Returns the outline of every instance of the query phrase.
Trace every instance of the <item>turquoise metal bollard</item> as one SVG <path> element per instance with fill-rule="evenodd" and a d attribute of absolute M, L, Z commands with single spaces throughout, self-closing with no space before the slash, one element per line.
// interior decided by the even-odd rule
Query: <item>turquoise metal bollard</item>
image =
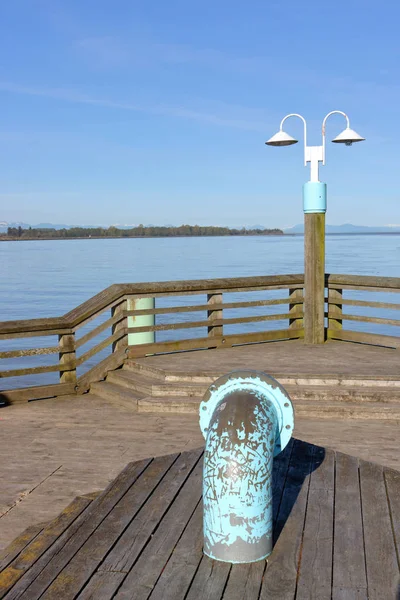
<path fill-rule="evenodd" d="M 129 333 L 128 336 L 128 346 L 132 346 L 142 344 L 155 343 L 155 334 L 154 330 L 149 332 Z M 128 316 L 128 328 L 134 328 L 150 326 L 155 326 L 155 314 L 151 314 L 147 315 Z M 151 310 L 155 308 L 155 298 L 148 297 L 142 298 L 128 299 L 128 310 Z"/>
<path fill-rule="evenodd" d="M 266 374 L 255 371 L 236 371 L 223 376 L 209 387 L 200 406 L 200 426 L 206 441 L 203 472 L 204 536 L 204 553 L 211 558 L 229 563 L 248 563 L 266 558 L 272 552 L 272 476 L 273 458 L 283 450 L 291 438 L 294 425 L 293 406 L 287 393 L 278 382 Z"/>
<path fill-rule="evenodd" d="M 303 185 L 303 209 L 305 214 L 312 213 L 326 213 L 327 207 L 327 184 L 320 182 L 309 181 Z"/>

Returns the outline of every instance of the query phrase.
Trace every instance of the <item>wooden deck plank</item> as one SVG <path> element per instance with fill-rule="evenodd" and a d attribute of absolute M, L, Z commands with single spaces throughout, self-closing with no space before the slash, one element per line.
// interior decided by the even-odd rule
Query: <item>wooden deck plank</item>
<path fill-rule="evenodd" d="M 157 491 L 157 495 L 152 496 L 112 550 L 100 567 L 101 571 L 118 571 L 128 573 L 136 561 L 148 540 L 158 526 L 164 515 L 203 454 L 202 448 L 193 451 L 182 453 L 179 458 L 161 483 Z"/>
<path fill-rule="evenodd" d="M 260 600 L 265 600 L 276 597 L 282 600 L 293 600 L 295 595 L 298 569 L 307 503 L 309 484 L 309 477 L 312 465 L 312 460 L 315 447 L 307 443 L 295 440 L 292 453 L 282 500 L 277 520 L 276 529 L 277 541 L 273 552 L 269 558 L 260 594 Z"/>
<path fill-rule="evenodd" d="M 167 562 L 189 519 L 201 498 L 202 488 L 202 476 L 203 464 L 200 460 L 195 467 L 189 480 L 187 480 L 146 547 L 124 581 L 116 596 L 120 600 L 124 599 L 137 600 L 148 597 L 150 591 L 155 585 L 162 570 Z"/>
<path fill-rule="evenodd" d="M 63 569 L 43 595 L 43 600 L 57 600 L 61 597 L 65 600 L 73 600 L 86 583 L 112 547 L 157 486 L 178 457 L 178 454 L 156 457 L 122 498 Z"/>
<path fill-rule="evenodd" d="M 176 600 L 184 598 L 199 564 L 202 558 L 203 534 L 203 509 L 202 502 L 199 503 L 186 528 L 161 574 L 149 598 L 152 600 Z"/>
<path fill-rule="evenodd" d="M 90 580 L 89 585 L 87 585 L 77 597 L 77 600 L 109 600 L 113 598 L 117 590 L 126 576 L 126 573 L 116 572 L 105 572 L 97 571 Z"/>
<path fill-rule="evenodd" d="M 30 600 L 37 600 L 45 591 L 79 549 L 135 481 L 151 462 L 151 458 L 134 463 L 130 463 L 97 499 L 93 501 L 87 511 L 79 516 L 75 521 L 58 539 L 48 551 L 43 554 L 39 560 L 21 578 L 7 596 L 7 600 L 16 600 L 24 597 Z"/>
<path fill-rule="evenodd" d="M 338 600 L 342 598 L 355 598 L 359 600 L 367 600 L 367 584 L 365 568 L 365 563 L 363 529 L 358 468 L 359 462 L 357 458 L 340 453 L 336 453 L 335 511 L 333 563 L 332 595 L 334 600 Z"/>
<path fill-rule="evenodd" d="M 398 563 L 400 569 L 400 472 L 392 469 L 385 469 L 384 474 L 390 513 L 395 545 L 396 546 Z"/>
<path fill-rule="evenodd" d="M 360 480 L 364 534 L 368 593 L 369 600 L 380 600 L 384 598 L 388 600 L 397 600 L 399 580 L 399 568 L 396 556 L 396 551 L 382 467 L 373 463 L 360 461 Z"/>
<path fill-rule="evenodd" d="M 73 501 L 64 511 L 50 523 L 45 526 L 39 534 L 35 536 L 31 541 L 10 563 L 0 574 L 0 596 L 7 593 L 16 583 L 40 558 L 68 528 L 91 503 L 89 499 L 77 497 Z"/>
<path fill-rule="evenodd" d="M 263 576 L 266 566 L 266 562 L 263 560 L 254 563 L 246 564 L 234 564 L 230 570 L 229 577 L 223 596 L 223 600 L 258 600 Z"/>
<path fill-rule="evenodd" d="M 203 556 L 198 569 L 190 587 L 188 594 L 185 600 L 221 600 L 231 568 L 231 564 L 212 560 L 208 556 Z"/>
<path fill-rule="evenodd" d="M 29 527 L 24 531 L 8 546 L 0 553 L 0 572 L 4 570 L 22 551 L 28 544 L 34 540 L 37 536 L 44 528 L 48 524 L 44 523 L 44 524 L 33 525 Z"/>
<path fill-rule="evenodd" d="M 95 574 L 88 583 L 79 596 L 80 600 L 96 598 L 100 590 L 107 589 L 110 597 L 115 593 L 136 561 L 145 546 L 156 529 L 163 516 L 202 455 L 202 448 L 193 451 L 182 453 L 157 488 L 157 494 L 153 494 L 136 516 L 107 556 Z"/>
<path fill-rule="evenodd" d="M 296 600 L 331 600 L 332 559 L 333 551 L 333 527 L 335 458 L 334 451 L 318 448 L 315 452 L 311 476 L 304 533 L 299 576 L 297 586 Z"/>

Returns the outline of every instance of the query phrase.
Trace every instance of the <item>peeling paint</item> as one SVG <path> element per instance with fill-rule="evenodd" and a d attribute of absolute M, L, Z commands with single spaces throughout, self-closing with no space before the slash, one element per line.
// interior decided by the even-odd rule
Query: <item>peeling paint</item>
<path fill-rule="evenodd" d="M 293 408 L 286 391 L 273 379 L 273 386 L 268 387 L 270 377 L 254 372 L 246 372 L 247 377 L 233 377 L 232 373 L 216 381 L 203 401 L 210 404 L 211 411 L 200 410 L 202 429 L 206 436 L 203 473 L 204 533 L 204 553 L 211 558 L 231 563 L 248 563 L 266 558 L 272 552 L 272 470 L 274 454 L 279 453 L 289 440 L 293 429 Z M 285 419 L 282 411 L 285 403 L 287 415 Z M 290 431 L 286 429 L 286 423 L 290 423 Z M 281 436 L 285 435 L 284 446 Z"/>

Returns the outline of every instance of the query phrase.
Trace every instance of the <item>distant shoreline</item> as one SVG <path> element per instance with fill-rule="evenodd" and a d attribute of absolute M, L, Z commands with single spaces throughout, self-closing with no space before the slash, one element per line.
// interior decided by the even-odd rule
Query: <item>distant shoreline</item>
<path fill-rule="evenodd" d="M 14 237 L 0 236 L 0 242 L 45 241 L 62 241 L 85 240 L 93 240 L 122 239 L 126 240 L 133 239 L 168 239 L 191 238 L 226 238 L 249 237 L 304 237 L 304 233 L 283 233 L 247 234 L 221 235 L 192 235 L 144 236 L 92 236 L 70 237 L 55 236 L 51 237 Z M 400 232 L 327 232 L 325 236 L 376 236 L 380 235 L 387 236 L 400 236 Z"/>
<path fill-rule="evenodd" d="M 15 237 L 0 237 L 0 242 L 15 241 L 15 242 L 32 241 L 62 241 L 85 240 L 96 240 L 119 239 L 123 240 L 136 239 L 159 239 L 202 238 L 218 238 L 259 237 L 292 237 L 296 235 L 304 235 L 302 234 L 294 234 L 274 233 L 272 234 L 253 234 L 251 235 L 247 234 L 225 235 L 179 235 L 171 236 L 173 235 L 163 236 L 131 236 L 127 237 L 117 236 L 100 236 L 68 237 L 25 237 L 21 238 Z"/>

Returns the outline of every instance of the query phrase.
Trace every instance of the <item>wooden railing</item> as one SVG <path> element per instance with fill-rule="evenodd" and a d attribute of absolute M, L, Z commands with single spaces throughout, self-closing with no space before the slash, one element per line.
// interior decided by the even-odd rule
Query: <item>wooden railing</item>
<path fill-rule="evenodd" d="M 327 275 L 325 284 L 328 290 L 327 303 L 329 311 L 324 314 L 328 319 L 327 338 L 331 339 L 379 345 L 394 348 L 400 348 L 400 296 L 400 278 L 344 275 Z M 363 314 L 371 308 L 383 315 L 378 317 L 371 314 Z M 376 296 L 376 292 L 385 297 L 378 301 L 373 297 L 369 300 L 367 296 Z M 369 324 L 362 325 L 363 331 L 359 330 L 361 326 L 356 327 L 354 323 Z M 379 333 L 372 331 L 377 326 L 381 329 Z M 385 333 L 381 333 L 383 329 Z"/>
<path fill-rule="evenodd" d="M 120 367 L 127 357 L 137 357 L 160 353 L 212 348 L 220 348 L 250 343 L 304 338 L 303 315 L 304 275 L 290 275 L 150 283 L 119 284 L 113 285 L 61 317 L 20 321 L 8 321 L 0 323 L 0 359 L 13 365 L 0 371 L 0 379 L 6 383 L 0 386 L 0 401 L 16 402 L 61 395 L 82 393 L 88 390 L 92 382 L 102 380 L 110 370 Z M 400 279 L 365 276 L 339 275 L 326 275 L 326 338 L 400 348 Z M 155 342 L 137 344 L 137 335 L 155 331 Z M 154 308 L 136 308 L 138 299 L 155 298 Z M 55 381 L 39 385 L 30 383 L 31 378 L 58 377 Z M 154 315 L 154 322 L 141 326 L 138 317 Z M 286 310 L 276 311 L 280 305 L 287 306 Z M 378 299 L 368 297 L 379 293 Z M 288 290 L 286 295 L 279 290 Z"/>
<path fill-rule="evenodd" d="M 55 318 L 0 322 L 0 341 L 11 341 L 21 338 L 36 338 L 37 343 L 21 349 L 6 349 L 0 352 L 0 359 L 24 361 L 39 357 L 40 365 L 0 370 L 0 378 L 16 378 L 18 383 L 17 387 L 0 390 L 0 399 L 10 402 L 25 401 L 47 397 L 86 392 L 91 382 L 103 379 L 109 371 L 122 365 L 127 356 L 135 357 L 158 353 L 207 348 L 217 348 L 250 343 L 303 337 L 303 297 L 304 275 L 280 275 L 275 276 L 113 285 L 63 316 Z M 59 383 L 21 387 L 30 376 L 59 373 Z M 154 343 L 129 346 L 130 334 L 156 332 L 157 339 Z M 158 318 L 153 325 L 132 326 L 130 322 L 134 317 L 154 314 Z M 135 300 L 155 297 L 155 309 L 135 310 Z M 42 364 L 45 356 L 58 355 L 58 360 L 52 364 Z M 279 305 L 287 305 L 287 310 L 277 313 L 271 311 Z M 192 312 L 205 317 L 198 320 L 187 319 Z M 274 296 L 277 290 L 286 290 L 289 294 Z M 50 338 L 55 338 L 56 344 L 43 343 Z M 243 300 L 243 294 L 252 295 L 250 300 Z M 274 324 L 265 329 L 265 322 Z M 169 331 L 171 339 L 165 339 Z M 261 309 L 263 314 L 254 314 Z M 251 313 L 243 315 L 245 309 Z"/>

